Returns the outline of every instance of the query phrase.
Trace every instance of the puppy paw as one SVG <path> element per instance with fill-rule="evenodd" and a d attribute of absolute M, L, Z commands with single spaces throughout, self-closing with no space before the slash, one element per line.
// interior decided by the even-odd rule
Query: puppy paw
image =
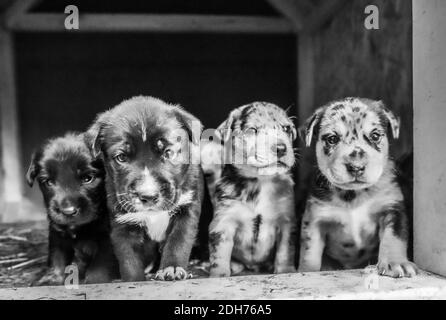
<path fill-rule="evenodd" d="M 210 274 L 210 277 L 227 277 L 231 276 L 231 272 L 230 268 L 226 269 L 226 268 L 217 267 L 213 267 L 211 266 L 209 274 Z"/>
<path fill-rule="evenodd" d="M 233 261 L 231 261 L 230 266 L 231 271 L 229 272 L 233 275 L 239 274 L 244 271 L 245 267 L 242 263 L 237 262 Z"/>
<path fill-rule="evenodd" d="M 274 272 L 275 274 L 284 273 L 294 273 L 296 272 L 296 268 L 293 266 L 288 266 L 284 265 L 286 266 L 277 266 L 274 268 Z"/>
<path fill-rule="evenodd" d="M 163 269 L 158 270 L 154 278 L 156 280 L 167 281 L 180 280 L 184 280 L 192 277 L 192 274 L 187 272 L 184 268 L 180 267 L 176 267 L 170 266 Z"/>
<path fill-rule="evenodd" d="M 39 279 L 33 283 L 33 286 L 50 286 L 63 285 L 65 280 L 64 276 L 60 274 L 53 271 L 49 271 L 45 274 Z"/>
<path fill-rule="evenodd" d="M 380 260 L 377 265 L 378 274 L 383 276 L 387 276 L 396 278 L 407 277 L 411 277 L 415 276 L 418 272 L 418 267 L 414 263 L 407 261 L 390 261 Z"/>

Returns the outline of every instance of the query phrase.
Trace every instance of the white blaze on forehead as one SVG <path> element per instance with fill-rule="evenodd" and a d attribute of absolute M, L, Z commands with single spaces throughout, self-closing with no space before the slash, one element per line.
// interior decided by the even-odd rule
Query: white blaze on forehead
<path fill-rule="evenodd" d="M 147 129 L 144 121 L 142 119 L 141 124 L 141 130 L 142 138 L 143 142 L 146 142 L 147 138 Z"/>

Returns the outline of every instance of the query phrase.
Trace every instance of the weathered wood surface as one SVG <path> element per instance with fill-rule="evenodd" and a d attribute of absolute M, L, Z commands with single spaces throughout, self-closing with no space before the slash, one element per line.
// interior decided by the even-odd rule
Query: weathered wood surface
<path fill-rule="evenodd" d="M 297 116 L 302 126 L 306 119 L 310 117 L 314 111 L 315 107 L 315 71 L 314 48 L 314 37 L 310 34 L 306 33 L 302 33 L 297 36 L 297 82 L 298 86 L 297 91 Z M 298 190 L 303 190 L 308 187 L 305 182 L 314 166 L 314 151 L 306 147 L 304 139 L 299 140 L 300 145 L 301 163 L 300 161 L 298 180 L 297 184 Z M 301 192 L 299 193 L 303 194 L 306 192 Z"/>
<path fill-rule="evenodd" d="M 345 0 L 334 0 L 330 1 L 326 1 L 321 4 L 313 9 L 308 18 L 306 19 L 304 29 L 305 32 L 312 33 L 316 32 L 326 23 L 334 16 L 336 15 L 339 10 L 343 8 L 343 6 L 349 1 Z M 352 3 L 354 1 L 348 0 Z"/>
<path fill-rule="evenodd" d="M 366 0 L 356 0 L 347 2 L 328 23 L 324 24 L 313 38 L 314 52 L 314 109 L 330 101 L 348 96 L 360 96 L 375 99 L 380 99 L 401 118 L 401 127 L 400 138 L 392 144 L 392 151 L 396 158 L 412 150 L 412 129 L 413 119 L 412 96 L 412 1 L 398 0 L 387 1 L 383 0 L 370 1 Z M 364 20 L 367 16 L 364 12 L 366 5 L 375 4 L 379 9 L 379 30 L 367 30 L 364 26 Z M 298 118 L 299 122 L 303 123 L 306 119 Z"/>
<path fill-rule="evenodd" d="M 22 16 L 23 15 L 39 3 L 42 0 L 16 0 L 11 3 L 11 4 L 3 14 L 4 21 L 8 24 L 18 17 Z"/>
<path fill-rule="evenodd" d="M 0 177 L 0 221 L 8 221 L 13 217 L 19 220 L 23 215 L 22 206 L 23 177 L 20 165 L 20 145 L 16 89 L 16 82 L 14 66 L 14 58 L 13 35 L 9 32 L 0 27 L 0 127 L 1 170 Z"/>
<path fill-rule="evenodd" d="M 446 28 L 446 2 L 441 0 L 431 1 L 414 1 L 413 8 L 414 25 L 413 30 L 413 46 L 414 50 L 413 63 L 415 77 L 414 82 L 414 188 L 414 246 L 415 260 L 425 268 L 443 275 L 446 275 L 446 218 L 445 212 L 446 208 L 445 196 L 446 186 L 445 180 L 446 172 L 446 163 L 443 148 L 446 129 L 444 122 L 446 115 L 446 70 L 444 58 L 446 54 L 446 44 L 445 40 Z"/>
<path fill-rule="evenodd" d="M 281 34 L 289 34 L 294 32 L 294 28 L 289 21 L 283 18 L 256 16 L 235 16 L 213 15 L 169 14 L 79 14 L 79 29 L 75 32 L 187 32 L 210 33 L 248 33 Z M 9 29 L 15 31 L 38 32 L 66 32 L 64 25 L 66 15 L 62 14 L 46 13 L 25 14 L 12 21 L 8 25 Z"/>
<path fill-rule="evenodd" d="M 299 2 L 292 0 L 268 0 L 268 3 L 273 7 L 281 14 L 285 17 L 292 23 L 294 27 L 296 32 L 302 29 L 303 25 L 303 21 L 302 12 L 300 7 Z"/>
<path fill-rule="evenodd" d="M 118 283 L 80 286 L 79 289 L 67 289 L 63 287 L 42 287 L 7 289 L 0 289 L 0 299 L 83 299 L 87 300 L 104 299 L 195 299 L 199 300 L 212 299 L 402 299 L 446 299 L 446 279 L 433 275 L 424 273 L 414 278 L 394 279 L 386 277 L 379 277 L 379 290 L 367 289 L 365 284 L 366 274 L 360 270 L 350 270 L 352 271 L 311 273 L 302 274 L 262 275 L 225 278 L 201 279 L 193 279 L 181 282 L 168 282 L 152 281 L 136 283 Z"/>

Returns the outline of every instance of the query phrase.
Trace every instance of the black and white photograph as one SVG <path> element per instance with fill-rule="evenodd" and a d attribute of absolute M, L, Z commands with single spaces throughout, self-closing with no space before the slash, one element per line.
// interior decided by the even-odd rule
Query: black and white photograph
<path fill-rule="evenodd" d="M 207 318 L 245 315 L 269 317 L 279 313 L 278 300 L 446 300 L 446 66 L 446 0 L 0 0 L 0 300 L 170 300 L 157 311 L 166 316 Z"/>

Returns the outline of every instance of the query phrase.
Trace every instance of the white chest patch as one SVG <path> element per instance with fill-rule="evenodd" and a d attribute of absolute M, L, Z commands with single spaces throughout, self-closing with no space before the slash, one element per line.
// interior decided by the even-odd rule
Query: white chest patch
<path fill-rule="evenodd" d="M 161 212 L 161 213 L 153 215 L 149 215 L 146 220 L 145 223 L 146 230 L 151 239 L 152 239 L 159 242 L 164 240 L 166 236 L 166 232 L 170 219 L 170 215 L 166 212 Z"/>
<path fill-rule="evenodd" d="M 166 236 L 166 232 L 170 219 L 170 215 L 168 211 L 164 211 L 154 212 L 153 211 L 149 213 L 147 212 L 136 212 L 128 213 L 118 217 L 116 220 L 118 223 L 127 224 L 135 224 L 145 228 L 147 233 L 152 240 L 160 242 L 164 240 Z"/>
<path fill-rule="evenodd" d="M 350 231 L 353 239 L 355 243 L 358 247 L 362 247 L 364 239 L 363 240 L 362 234 L 363 230 L 367 230 L 367 234 L 372 233 L 375 228 L 375 223 L 372 221 L 371 216 L 372 210 L 371 203 L 365 203 L 352 210 L 347 211 L 345 216 L 343 218 L 343 222 L 348 225 L 350 225 Z"/>
<path fill-rule="evenodd" d="M 181 206 L 191 203 L 193 196 L 193 192 L 189 192 L 180 196 L 178 203 L 172 211 L 156 211 L 152 210 L 136 212 L 132 212 L 124 214 L 116 218 L 116 222 L 123 224 L 133 224 L 138 225 L 144 228 L 151 239 L 158 242 L 165 240 L 167 228 L 169 224 L 171 216 L 172 216 L 171 212 L 173 212 Z"/>
<path fill-rule="evenodd" d="M 317 212 L 317 219 L 323 221 L 329 221 L 338 222 L 347 227 L 346 229 L 357 246 L 361 247 L 363 240 L 361 235 L 363 230 L 366 229 L 368 233 L 373 231 L 375 227 L 375 222 L 373 222 L 371 214 L 374 212 L 374 202 L 368 201 L 354 207 L 341 207 L 323 204 L 325 205 L 318 207 Z"/>

